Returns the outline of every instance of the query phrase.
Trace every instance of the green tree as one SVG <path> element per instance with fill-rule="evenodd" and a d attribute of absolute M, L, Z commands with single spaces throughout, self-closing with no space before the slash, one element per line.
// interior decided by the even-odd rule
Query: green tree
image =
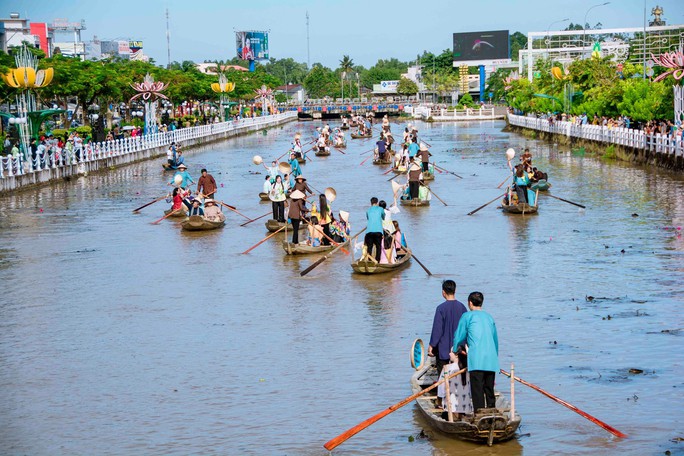
<path fill-rule="evenodd" d="M 673 98 L 672 81 L 663 81 L 655 83 L 642 79 L 628 79 L 620 82 L 623 87 L 623 93 L 622 100 L 616 105 L 620 113 L 628 116 L 636 121 L 647 121 L 655 119 L 673 119 Z"/>
<path fill-rule="evenodd" d="M 262 66 L 265 72 L 276 77 L 284 83 L 282 84 L 288 83 L 301 84 L 304 80 L 308 72 L 307 64 L 303 63 L 297 63 L 293 58 L 279 59 L 271 58 L 268 63 L 267 63 Z"/>
<path fill-rule="evenodd" d="M 408 64 L 401 62 L 395 58 L 387 60 L 381 59 L 372 67 L 361 74 L 361 85 L 370 89 L 375 84 L 388 80 L 400 80 L 401 74 L 406 72 L 408 68 Z"/>
<path fill-rule="evenodd" d="M 397 93 L 401 95 L 405 95 L 409 96 L 418 93 L 419 89 L 416 83 L 409 79 L 404 77 L 401 77 L 397 86 Z"/>
<path fill-rule="evenodd" d="M 326 96 L 337 97 L 341 90 L 340 82 L 334 73 L 328 68 L 323 66 L 319 63 L 315 63 L 303 82 L 309 96 L 313 98 L 321 98 Z"/>
<path fill-rule="evenodd" d="M 517 31 L 510 35 L 510 46 L 511 60 L 518 61 L 519 54 L 519 50 L 527 48 L 527 36 L 520 32 Z"/>

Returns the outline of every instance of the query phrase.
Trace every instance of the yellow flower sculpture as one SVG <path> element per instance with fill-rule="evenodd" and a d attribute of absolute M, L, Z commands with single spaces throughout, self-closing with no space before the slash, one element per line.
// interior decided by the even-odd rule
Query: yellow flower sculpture
<path fill-rule="evenodd" d="M 33 68 L 24 66 L 11 70 L 6 74 L 2 76 L 6 84 L 13 88 L 26 89 L 32 89 L 45 87 L 51 82 L 54 76 L 54 72 L 53 68 L 37 71 Z"/>
<path fill-rule="evenodd" d="M 235 88 L 235 83 L 229 82 L 222 83 L 218 82 L 220 83 L 212 83 L 211 86 L 212 90 L 217 93 L 227 93 L 232 92 Z"/>

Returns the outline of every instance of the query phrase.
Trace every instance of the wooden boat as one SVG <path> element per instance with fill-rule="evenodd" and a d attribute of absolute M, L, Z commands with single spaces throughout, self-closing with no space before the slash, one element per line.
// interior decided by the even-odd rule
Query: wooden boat
<path fill-rule="evenodd" d="M 430 200 L 412 199 L 406 199 L 400 198 L 399 201 L 401 206 L 411 206 L 415 207 L 424 206 L 429 206 L 430 204 Z"/>
<path fill-rule="evenodd" d="M 306 159 L 302 157 L 297 157 L 297 160 L 299 164 L 306 164 Z"/>
<path fill-rule="evenodd" d="M 181 223 L 181 229 L 188 231 L 203 231 L 217 229 L 223 227 L 225 224 L 226 216 L 220 213 L 220 219 L 216 221 L 212 221 L 198 215 L 191 216 L 184 219 Z"/>
<path fill-rule="evenodd" d="M 429 172 L 422 172 L 422 176 L 424 181 L 428 181 L 436 179 L 434 173 L 432 173 L 428 171 Z"/>
<path fill-rule="evenodd" d="M 369 259 L 363 261 L 360 259 L 352 262 L 351 266 L 354 272 L 360 274 L 375 274 L 391 272 L 404 268 L 409 264 L 412 254 L 410 249 L 407 249 L 407 254 L 392 264 L 381 264 Z"/>
<path fill-rule="evenodd" d="M 260 201 L 270 201 L 269 196 L 269 194 L 265 192 L 260 192 L 259 195 Z"/>
<path fill-rule="evenodd" d="M 187 217 L 187 215 L 188 209 L 183 204 L 183 208 L 174 214 L 169 216 L 168 218 L 176 218 Z M 168 215 L 172 212 L 172 209 L 168 209 L 164 211 L 164 215 Z"/>
<path fill-rule="evenodd" d="M 392 163 L 392 159 L 391 158 L 382 160 L 378 158 L 379 159 L 374 159 L 373 162 L 374 165 L 387 165 Z"/>
<path fill-rule="evenodd" d="M 538 206 L 531 206 L 526 203 L 522 203 L 511 205 L 507 205 L 502 202 L 502 206 L 501 207 L 504 212 L 515 214 L 536 214 L 538 211 Z"/>
<path fill-rule="evenodd" d="M 285 222 L 279 222 L 273 219 L 269 219 L 265 224 L 266 227 L 269 232 L 273 232 L 277 231 L 284 226 L 285 226 Z M 306 229 L 306 223 L 301 221 L 300 225 L 299 230 L 303 230 Z M 290 231 L 292 230 L 292 224 L 288 222 L 287 226 L 287 230 Z M 284 232 L 284 230 L 280 232 Z"/>
<path fill-rule="evenodd" d="M 340 129 L 343 130 L 349 130 L 350 126 L 344 124 L 340 126 Z"/>
<path fill-rule="evenodd" d="M 340 148 L 345 148 L 347 147 L 347 143 L 346 140 L 340 145 L 336 145 L 332 146 L 339 149 Z"/>
<path fill-rule="evenodd" d="M 546 179 L 542 179 L 536 182 L 535 182 L 530 185 L 530 189 L 534 191 L 548 191 L 548 190 L 551 186 L 551 185 Z"/>
<path fill-rule="evenodd" d="M 351 133 L 351 138 L 354 139 L 371 138 L 373 134 L 361 135 L 355 133 Z"/>
<path fill-rule="evenodd" d="M 307 254 L 312 254 L 319 253 L 331 250 L 336 246 L 330 245 L 312 246 L 305 243 L 294 244 L 284 240 L 282 244 L 285 251 L 288 255 Z"/>
<path fill-rule="evenodd" d="M 474 415 L 450 422 L 442 417 L 443 409 L 437 406 L 437 391 L 433 390 L 415 399 L 419 409 L 433 428 L 458 439 L 474 442 L 491 444 L 513 439 L 522 419 L 516 412 L 511 418 L 510 405 L 506 397 L 499 392 L 495 392 L 496 402 L 496 409 L 483 409 Z M 418 393 L 436 382 L 439 378 L 436 367 L 430 363 L 426 363 L 423 367 L 419 367 L 412 376 L 410 382 L 413 393 Z"/>
<path fill-rule="evenodd" d="M 330 150 L 325 148 L 326 147 L 320 148 L 320 147 L 316 149 L 314 153 L 317 156 L 327 156 L 331 155 L 331 154 Z"/>
<path fill-rule="evenodd" d="M 174 171 L 178 169 L 178 166 L 169 164 L 168 161 L 166 161 L 162 163 L 162 166 L 165 171 Z"/>

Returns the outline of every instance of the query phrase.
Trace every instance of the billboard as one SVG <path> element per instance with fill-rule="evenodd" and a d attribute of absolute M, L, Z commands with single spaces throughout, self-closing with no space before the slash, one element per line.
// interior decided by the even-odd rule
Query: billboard
<path fill-rule="evenodd" d="M 453 66 L 456 67 L 462 64 L 466 64 L 470 66 L 487 65 L 510 63 L 509 30 L 502 30 L 498 31 L 453 33 Z"/>
<path fill-rule="evenodd" d="M 236 47 L 238 59 L 246 60 L 265 60 L 269 59 L 268 32 L 254 31 L 238 31 L 236 34 Z"/>
<path fill-rule="evenodd" d="M 373 84 L 373 93 L 397 93 L 397 89 L 399 81 L 397 80 L 393 80 L 391 81 L 383 81 L 379 84 Z"/>

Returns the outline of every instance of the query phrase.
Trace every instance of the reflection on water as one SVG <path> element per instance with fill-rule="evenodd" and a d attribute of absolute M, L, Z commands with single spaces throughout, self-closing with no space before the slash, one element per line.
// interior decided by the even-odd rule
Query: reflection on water
<path fill-rule="evenodd" d="M 151 225 L 167 204 L 159 202 L 133 215 L 130 210 L 166 193 L 170 175 L 162 173 L 158 162 L 145 162 L 0 199 L 0 452 L 4 454 L 326 454 L 322 443 L 410 394 L 408 350 L 415 337 L 428 338 L 442 279 L 455 278 L 460 301 L 473 289 L 485 293 L 485 308 L 495 317 L 500 334 L 502 367 L 514 362 L 518 374 L 631 435 L 621 442 L 581 417 L 518 384 L 515 403 L 523 419 L 520 439 L 490 449 L 453 440 L 430 429 L 411 404 L 393 413 L 339 447 L 344 454 L 563 454 L 650 453 L 676 449 L 678 405 L 684 398 L 681 340 L 684 326 L 681 315 L 684 241 L 676 227 L 684 225 L 684 180 L 668 172 L 599 161 L 555 145 L 501 132 L 501 121 L 462 124 L 419 124 L 439 165 L 464 177 L 440 174 L 431 185 L 448 206 L 434 200 L 428 208 L 403 208 L 396 216 L 415 254 L 435 275 L 429 278 L 417 263 L 385 277 L 352 275 L 349 257 L 340 252 L 303 277 L 298 274 L 317 258 L 285 255 L 278 234 L 248 254 L 240 254 L 266 236 L 261 220 L 241 228 L 244 219 L 229 211 L 225 229 L 203 233 L 181 233 L 177 220 Z M 270 207 L 257 201 L 264 175 L 251 162 L 251 156 L 276 157 L 286 150 L 295 130 L 309 138 L 316 123 L 301 123 L 196 149 L 187 158 L 194 176 L 206 166 L 220 184 L 218 197 L 252 218 L 266 213 Z M 312 159 L 303 171 L 315 188 L 335 187 L 338 196 L 332 210 L 349 210 L 354 233 L 363 228 L 370 197 L 391 198 L 391 188 L 383 168 L 360 163 L 372 143 L 350 139 L 347 153 Z M 464 215 L 502 192 L 495 187 L 510 173 L 503 158 L 506 148 L 531 148 L 537 166 L 549 173 L 555 195 L 586 205 L 586 210 L 540 195 L 540 214 L 524 217 L 501 214 L 494 203 L 472 216 Z M 424 429 L 431 438 L 407 441 Z M 499 389 L 508 392 L 508 382 L 499 375 Z M 630 375 L 630 367 L 645 371 Z"/>

